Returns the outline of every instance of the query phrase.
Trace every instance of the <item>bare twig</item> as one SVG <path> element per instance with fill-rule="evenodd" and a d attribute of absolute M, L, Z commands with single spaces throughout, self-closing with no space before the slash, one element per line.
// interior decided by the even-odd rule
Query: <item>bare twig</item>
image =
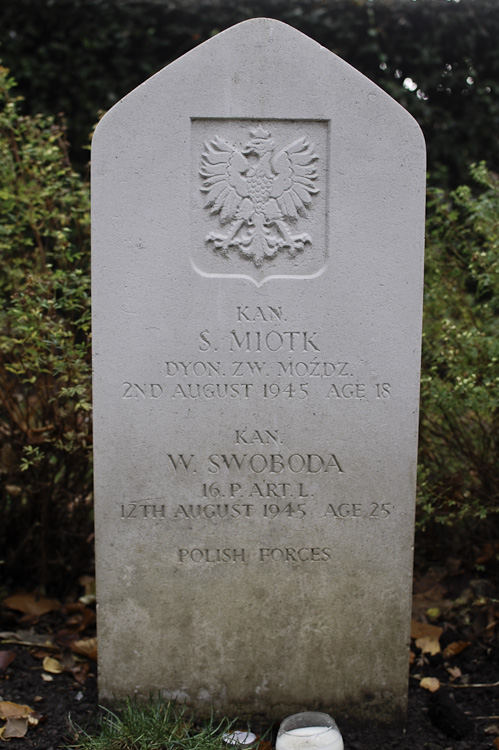
<path fill-rule="evenodd" d="M 499 718 L 499 716 L 477 716 L 479 717 L 474 717 L 475 720 L 498 720 Z"/>
<path fill-rule="evenodd" d="M 488 684 L 452 684 L 453 689 L 454 688 L 486 688 L 499 687 L 499 681 L 494 683 Z M 493 717 L 488 717 L 491 718 Z"/>

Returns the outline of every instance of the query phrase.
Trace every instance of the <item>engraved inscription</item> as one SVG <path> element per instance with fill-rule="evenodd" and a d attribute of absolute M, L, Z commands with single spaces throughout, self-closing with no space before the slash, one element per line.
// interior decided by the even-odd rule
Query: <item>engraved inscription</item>
<path fill-rule="evenodd" d="M 303 452 L 288 446 L 283 430 L 271 424 L 255 422 L 232 427 L 232 449 L 221 445 L 204 454 L 190 452 L 185 445 L 177 452 L 165 452 L 163 464 L 166 479 L 173 480 L 169 494 L 151 498 L 123 498 L 120 502 L 121 519 L 124 524 L 146 524 L 169 530 L 175 528 L 203 531 L 206 527 L 226 529 L 235 526 L 251 529 L 255 523 L 270 531 L 272 527 L 301 533 L 310 523 L 334 533 L 370 524 L 389 524 L 397 515 L 396 507 L 381 497 L 363 493 L 350 498 L 347 491 L 348 477 L 356 468 L 334 446 L 327 446 L 326 450 Z M 316 324 L 303 331 L 293 311 L 277 303 L 263 305 L 247 304 L 242 300 L 232 309 L 232 318 L 225 329 L 204 328 L 196 333 L 191 348 L 180 357 L 167 351 L 150 383 L 136 382 L 132 378 L 122 383 L 122 399 L 129 404 L 145 401 L 163 403 L 170 399 L 188 403 L 218 400 L 259 400 L 270 405 L 275 400 L 320 400 L 332 408 L 364 408 L 363 404 L 372 404 L 375 409 L 388 409 L 399 394 L 379 365 L 368 370 L 362 358 L 334 348 Z M 313 538 L 302 546 L 275 546 L 263 537 L 258 548 L 237 549 L 227 546 L 205 548 L 200 540 L 177 551 L 177 563 L 184 565 L 239 563 L 259 565 L 280 564 L 306 565 L 331 561 L 331 552 L 319 539 Z M 188 490 L 181 484 L 188 479 Z"/>
<path fill-rule="evenodd" d="M 255 550 L 250 550 L 243 548 L 207 548 L 195 547 L 193 548 L 178 548 L 177 553 L 177 561 L 182 564 L 187 563 L 248 563 L 252 561 L 263 563 L 287 563 L 332 562 L 332 550 L 328 547 L 261 547 Z"/>
<path fill-rule="evenodd" d="M 296 474 L 302 473 L 311 474 L 327 473 L 330 471 L 343 473 L 343 469 L 335 455 L 331 453 L 324 456 L 312 453 L 308 454 L 295 453 L 290 455 L 276 454 L 266 455 L 258 453 L 250 455 L 246 454 L 239 455 L 233 454 L 211 454 L 208 458 L 208 473 L 214 474 L 225 469 L 239 472 L 248 470 L 255 474 L 260 474 L 264 472 L 271 474 L 279 474 L 286 471 Z"/>
<path fill-rule="evenodd" d="M 259 548 L 259 562 L 310 562 L 331 561 L 331 550 L 328 548 L 320 548 L 316 547 L 306 548 L 295 548 L 288 547 L 284 548 Z"/>
<path fill-rule="evenodd" d="M 316 185 L 317 175 L 316 164 L 319 158 L 312 143 L 303 135 L 279 149 L 271 133 L 260 126 L 250 131 L 250 138 L 241 151 L 218 135 L 205 144 L 199 171 L 202 192 L 205 196 L 204 207 L 213 215 L 218 215 L 219 225 L 227 231 L 212 231 L 204 238 L 207 245 L 226 258 L 233 249 L 243 258 L 252 262 L 258 268 L 284 250 L 291 259 L 312 244 L 312 238 L 307 232 L 295 233 L 300 216 L 305 216 L 319 190 Z"/>
<path fill-rule="evenodd" d="M 311 520 L 331 526 L 344 524 L 355 525 L 363 520 L 372 523 L 388 521 L 397 510 L 393 504 L 364 496 L 348 502 L 345 497 L 342 477 L 351 470 L 333 453 L 276 453 L 276 446 L 286 444 L 285 436 L 276 428 L 233 427 L 232 440 L 237 449 L 246 448 L 246 452 L 216 453 L 201 456 L 186 452 L 166 453 L 164 467 L 170 478 L 176 480 L 197 475 L 188 492 L 173 485 L 169 496 L 121 500 L 121 517 L 126 523 L 146 522 L 159 524 L 169 529 L 173 525 L 192 527 L 213 526 L 237 523 L 250 525 L 256 520 L 268 526 L 279 525 L 283 528 L 296 529 Z M 329 552 L 316 543 L 316 547 L 286 548 L 260 547 L 257 554 L 247 549 L 243 557 L 226 550 L 203 550 L 198 546 L 183 550 L 178 562 L 317 562 L 329 560 Z M 323 485 L 321 478 L 336 479 Z"/>
<path fill-rule="evenodd" d="M 280 305 L 254 305 L 238 304 L 233 311 L 236 327 L 215 332 L 208 329 L 200 330 L 194 342 L 196 355 L 182 359 L 164 359 L 160 373 L 155 373 L 156 382 L 135 382 L 131 379 L 122 383 L 122 399 L 129 402 L 145 400 L 164 403 L 168 399 L 183 401 L 268 401 L 293 399 L 297 401 L 320 398 L 331 404 L 384 404 L 397 395 L 395 388 L 386 378 L 389 373 L 375 372 L 367 373 L 361 359 L 354 362 L 342 352 L 331 351 L 322 332 L 314 329 L 302 330 L 289 324 L 290 313 Z M 238 443 L 246 444 L 243 436 Z"/>
<path fill-rule="evenodd" d="M 189 549 L 178 549 L 178 562 L 183 563 L 187 561 L 198 563 L 217 563 L 246 562 L 246 549 L 234 549 L 226 548 L 222 549 L 218 548 L 206 549 L 197 548 Z"/>
<path fill-rule="evenodd" d="M 315 498 L 315 503 L 295 502 L 259 502 L 264 496 L 255 496 L 253 489 L 249 494 L 246 488 L 243 493 L 256 502 L 212 502 L 180 503 L 171 507 L 164 503 L 152 503 L 148 500 L 127 502 L 120 505 L 120 516 L 123 521 L 140 521 L 176 523 L 186 521 L 234 522 L 260 518 L 270 523 L 276 520 L 292 523 L 306 518 L 325 519 L 329 522 L 355 522 L 361 520 L 376 522 L 388 520 L 396 510 L 394 504 L 375 502 L 327 502 L 320 498 Z M 300 498 L 312 500 L 314 495 L 307 495 Z"/>

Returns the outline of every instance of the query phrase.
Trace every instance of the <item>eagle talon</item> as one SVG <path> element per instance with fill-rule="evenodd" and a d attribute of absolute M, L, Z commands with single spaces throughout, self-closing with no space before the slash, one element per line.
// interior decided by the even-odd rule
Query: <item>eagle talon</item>
<path fill-rule="evenodd" d="M 219 252 L 225 256 L 227 256 L 229 251 L 230 238 L 226 235 L 222 235 L 212 232 L 206 236 L 206 242 L 213 242 L 214 250 Z"/>
<path fill-rule="evenodd" d="M 293 244 L 297 244 L 296 243 L 304 245 L 304 244 L 311 243 L 311 239 L 309 235 L 306 233 L 302 233 L 304 234 L 294 235 L 292 236 Z"/>
<path fill-rule="evenodd" d="M 289 245 L 289 249 L 288 251 L 291 257 L 295 257 L 299 253 L 304 251 L 306 243 L 310 244 L 311 240 L 308 234 L 302 234 L 298 235 L 291 236 L 292 244 Z"/>

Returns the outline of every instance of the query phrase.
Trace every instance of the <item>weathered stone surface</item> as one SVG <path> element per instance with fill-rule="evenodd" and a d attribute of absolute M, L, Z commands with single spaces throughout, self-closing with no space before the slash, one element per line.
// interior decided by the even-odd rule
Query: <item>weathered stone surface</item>
<path fill-rule="evenodd" d="M 397 719 L 406 702 L 416 456 L 421 313 L 425 148 L 418 125 L 395 101 L 343 61 L 298 32 L 274 20 L 254 19 L 225 31 L 160 72 L 119 102 L 98 125 L 93 144 L 93 285 L 95 389 L 95 470 L 100 689 L 102 698 L 159 691 L 203 710 L 277 717 L 303 708 L 332 710 L 335 715 Z"/>

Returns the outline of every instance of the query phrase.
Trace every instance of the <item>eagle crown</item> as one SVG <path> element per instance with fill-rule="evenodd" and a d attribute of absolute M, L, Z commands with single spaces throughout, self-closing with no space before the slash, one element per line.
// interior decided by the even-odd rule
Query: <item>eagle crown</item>
<path fill-rule="evenodd" d="M 260 156 L 270 152 L 275 148 L 275 142 L 272 138 L 270 132 L 265 130 L 262 126 L 259 126 L 255 129 L 250 131 L 251 140 L 244 146 L 241 153 L 245 155 L 255 154 Z"/>

